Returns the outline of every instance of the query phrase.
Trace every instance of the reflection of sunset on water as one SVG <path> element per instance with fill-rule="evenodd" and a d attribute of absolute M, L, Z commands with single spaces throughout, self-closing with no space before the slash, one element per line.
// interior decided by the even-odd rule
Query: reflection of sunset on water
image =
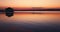
<path fill-rule="evenodd" d="M 4 22 L 10 22 L 23 23 L 31 23 L 29 24 L 38 23 L 60 23 L 59 20 L 60 22 L 60 14 L 25 14 L 15 13 L 14 16 L 10 17 L 5 16 L 4 14 L 0 14 L 1 15 L 0 20 L 0 21 L 4 21 L 2 22 L 6 21 Z"/>
<path fill-rule="evenodd" d="M 11 32 L 9 31 L 14 32 L 19 32 L 17 31 L 22 32 L 60 32 L 60 0 L 0 0 L 0 5 L 1 3 L 0 8 L 0 31 L 3 32 Z"/>

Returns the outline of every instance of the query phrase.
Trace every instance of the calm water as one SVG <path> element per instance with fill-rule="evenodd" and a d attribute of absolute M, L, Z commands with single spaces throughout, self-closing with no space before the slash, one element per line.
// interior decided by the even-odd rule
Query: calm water
<path fill-rule="evenodd" d="M 60 30 L 60 13 L 56 13 L 52 14 L 53 13 L 49 14 L 51 13 L 47 14 L 48 13 L 42 14 L 37 14 L 27 13 L 23 14 L 25 13 L 21 13 L 17 12 L 19 13 L 14 13 L 14 16 L 10 17 L 5 16 L 5 14 L 0 14 L 0 23 L 1 31 L 6 31 L 6 32 L 10 31 L 17 32 L 17 31 L 24 32 L 59 32 Z"/>

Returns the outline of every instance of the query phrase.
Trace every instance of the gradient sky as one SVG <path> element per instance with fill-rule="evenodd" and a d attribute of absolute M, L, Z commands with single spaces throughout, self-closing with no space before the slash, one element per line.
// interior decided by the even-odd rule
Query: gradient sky
<path fill-rule="evenodd" d="M 38 7 L 51 8 L 60 8 L 60 0 L 0 0 L 0 7 L 21 7 L 19 8 L 28 7 L 30 8 L 31 7 Z"/>

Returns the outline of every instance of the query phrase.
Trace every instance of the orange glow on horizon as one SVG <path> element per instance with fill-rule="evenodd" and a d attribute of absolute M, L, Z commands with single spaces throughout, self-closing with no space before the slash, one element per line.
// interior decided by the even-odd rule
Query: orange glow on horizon
<path fill-rule="evenodd" d="M 0 7 L 17 7 L 21 8 L 28 7 L 29 8 L 33 7 L 37 7 L 50 8 L 60 8 L 60 0 L 3 0 L 5 1 L 1 0 L 0 1 L 0 5 L 1 3 Z"/>

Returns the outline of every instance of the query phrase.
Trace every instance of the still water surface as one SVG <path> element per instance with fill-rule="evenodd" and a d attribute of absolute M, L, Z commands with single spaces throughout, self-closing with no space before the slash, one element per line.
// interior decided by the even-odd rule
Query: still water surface
<path fill-rule="evenodd" d="M 14 13 L 14 16 L 10 17 L 5 16 L 5 14 L 0 14 L 0 21 L 7 22 L 7 23 L 10 22 L 22 23 L 20 22 L 25 23 L 31 23 L 29 24 L 38 23 L 59 23 L 60 21 L 60 14 L 59 13 L 51 14 L 35 14 L 27 13 L 29 14 L 25 13 L 26 14 L 22 13 Z"/>
<path fill-rule="evenodd" d="M 30 31 L 30 30 L 32 31 L 35 32 L 35 31 L 53 31 L 56 30 L 56 32 L 58 31 L 60 31 L 60 13 L 51 13 L 51 14 L 47 14 L 46 12 L 45 14 L 43 13 L 43 14 L 32 14 L 32 13 L 26 13 L 24 14 L 24 13 L 14 13 L 14 16 L 10 17 L 5 16 L 5 14 L 0 14 L 0 27 L 1 25 L 7 26 L 8 25 L 10 27 L 10 26 L 16 27 L 17 26 L 17 27 L 20 27 L 19 30 L 20 31 L 20 28 L 22 29 L 23 28 L 24 30 L 21 31 L 25 31 L 26 30 Z M 21 27 L 22 27 L 22 28 Z"/>

